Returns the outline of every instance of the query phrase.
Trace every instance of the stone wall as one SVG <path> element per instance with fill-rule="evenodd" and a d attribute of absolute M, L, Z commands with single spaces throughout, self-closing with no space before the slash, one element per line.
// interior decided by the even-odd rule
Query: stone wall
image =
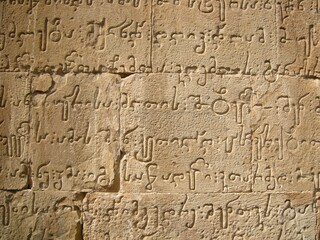
<path fill-rule="evenodd" d="M 289 240 L 294 239 L 320 239 L 320 0 L 0 0 L 0 240 L 77 239 L 95 240 L 216 239 L 254 240 L 269 239 Z"/>

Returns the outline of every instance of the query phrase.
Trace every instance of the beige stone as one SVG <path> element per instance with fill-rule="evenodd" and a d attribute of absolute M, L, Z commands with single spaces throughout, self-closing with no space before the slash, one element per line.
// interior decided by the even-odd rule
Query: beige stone
<path fill-rule="evenodd" d="M 152 55 L 153 72 L 191 72 L 225 74 L 264 75 L 271 76 L 275 74 L 319 76 L 320 67 L 318 63 L 319 51 L 319 15 L 319 5 L 317 1 L 250 1 L 228 0 L 192 0 L 188 1 L 170 0 L 156 0 L 153 5 L 154 15 Z"/>
<path fill-rule="evenodd" d="M 29 146 L 30 127 L 29 125 L 30 103 L 28 99 L 30 91 L 30 77 L 26 74 L 1 73 L 0 76 L 0 189 L 15 190 L 26 188 L 28 184 L 28 177 L 30 170 L 28 145 Z"/>
<path fill-rule="evenodd" d="M 211 74 L 152 74 L 131 76 L 121 83 L 121 115 L 122 147 L 125 157 L 121 164 L 121 175 L 123 191 L 154 192 L 222 192 L 271 191 L 278 192 L 287 191 L 291 192 L 312 191 L 319 186 L 319 151 L 318 144 L 319 140 L 318 123 L 319 93 L 312 90 L 318 88 L 319 80 L 310 81 L 295 77 L 278 77 L 271 82 L 264 77 L 242 76 L 219 76 Z"/>
<path fill-rule="evenodd" d="M 11 239 L 15 240 L 30 239 L 34 240 L 39 239 L 57 239 L 61 240 L 70 239 L 79 239 L 81 231 L 80 222 L 80 216 L 79 205 L 81 201 L 81 196 L 71 192 L 46 192 L 38 191 L 25 190 L 15 193 L 0 191 L 0 239 Z"/>
<path fill-rule="evenodd" d="M 296 77 L 290 77 L 278 76 L 272 84 L 265 81 L 256 82 L 254 86 L 256 90 L 254 95 L 253 104 L 253 114 L 252 129 L 253 133 L 252 154 L 252 160 L 253 174 L 257 177 L 253 189 L 259 191 L 271 190 L 288 192 L 295 191 L 299 192 L 304 191 L 312 191 L 319 188 L 319 141 L 320 137 L 319 132 L 319 86 L 319 80 L 308 80 Z"/>
<path fill-rule="evenodd" d="M 57 0 L 0 0 L 0 239 L 46 239 L 76 240 L 127 239 L 192 239 L 250 240 L 271 239 L 288 240 L 295 239 L 320 240 L 320 0 Z"/>
<path fill-rule="evenodd" d="M 33 189 L 40 190 L 73 190 L 86 191 L 95 189 L 104 191 L 113 187 L 117 178 L 116 174 L 117 162 L 120 156 L 119 141 L 119 86 L 117 82 L 120 78 L 115 75 L 106 74 L 98 75 L 81 74 L 71 75 L 62 76 L 54 76 L 51 80 L 51 86 L 45 91 L 35 90 L 31 92 L 32 96 L 31 118 L 32 132 L 30 143 L 30 158 L 32 162 L 32 171 Z M 38 82 L 44 82 L 43 76 L 33 76 L 32 81 L 32 88 L 37 88 Z"/>
<path fill-rule="evenodd" d="M 261 1 L 257 2 L 224 0 L 212 1 L 192 0 L 194 1 L 163 1 L 159 0 L 154 6 L 154 22 L 153 61 L 153 70 L 158 72 L 187 72 L 194 71 L 200 73 L 235 74 L 239 73 L 246 74 L 255 74 L 260 73 L 266 70 L 265 61 L 268 60 L 260 56 L 261 52 L 268 52 L 268 57 L 275 60 L 276 58 L 276 45 L 275 10 L 276 6 L 272 3 L 266 4 L 267 1 Z M 250 16 L 255 16 L 254 22 Z M 192 21 L 187 20 L 192 17 Z"/>
<path fill-rule="evenodd" d="M 68 72 L 140 72 L 151 71 L 150 54 L 151 8 L 149 1 L 143 0 L 121 1 L 88 0 L 78 1 L 57 1 L 53 0 L 37 1 L 1 1 L 0 6 L 2 10 L 0 38 L 0 71 L 33 71 L 40 72 L 44 71 Z"/>
<path fill-rule="evenodd" d="M 84 207 L 84 239 L 187 239 L 315 239 L 316 215 L 316 207 L 311 193 L 265 194 L 180 194 L 171 193 L 165 194 L 155 193 L 111 194 L 93 193 L 86 196 Z"/>
<path fill-rule="evenodd" d="M 121 164 L 121 180 L 123 191 L 143 192 L 147 191 L 160 192 L 246 192 L 251 190 L 251 140 L 250 115 L 252 90 L 250 77 L 223 77 L 214 75 L 184 74 L 152 74 L 148 75 L 136 75 L 126 78 L 121 85 L 121 138 L 122 151 L 126 154 Z M 237 86 L 233 83 L 237 81 Z"/>

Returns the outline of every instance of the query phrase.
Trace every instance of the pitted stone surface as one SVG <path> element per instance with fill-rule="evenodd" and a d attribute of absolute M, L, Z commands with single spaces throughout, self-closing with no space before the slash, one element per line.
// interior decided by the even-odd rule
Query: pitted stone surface
<path fill-rule="evenodd" d="M 313 239 L 316 226 L 316 218 L 315 207 L 312 201 L 312 194 L 306 193 L 288 194 L 182 194 L 141 193 L 137 194 L 106 194 L 94 193 L 87 196 L 84 206 L 84 239 L 141 239 L 145 238 L 152 239 L 195 239 L 242 239 Z"/>
<path fill-rule="evenodd" d="M 79 239 L 81 235 L 80 215 L 79 206 L 81 199 L 82 198 L 75 193 L 71 192 L 58 192 L 23 190 L 16 193 L 13 193 L 5 191 L 0 191 L 0 204 L 1 216 L 0 239 L 16 239 L 14 240 L 27 239 Z"/>
<path fill-rule="evenodd" d="M 31 120 L 32 136 L 30 142 L 30 158 L 32 162 L 32 171 L 33 189 L 40 190 L 76 190 L 80 191 L 99 190 L 106 191 L 114 186 L 116 162 L 119 157 L 119 86 L 117 82 L 120 78 L 111 74 L 93 75 L 85 74 L 69 75 L 63 77 L 37 76 L 32 77 L 32 95 Z M 45 86 L 40 86 L 39 82 L 43 83 L 47 80 L 50 84 L 46 85 L 46 91 L 41 90 Z"/>
<path fill-rule="evenodd" d="M 319 0 L 129 0 L 0 0 L 0 239 L 77 239 L 133 239 L 238 239 L 297 239 L 320 240 L 320 14 Z"/>
<path fill-rule="evenodd" d="M 30 103 L 28 99 L 28 95 L 30 92 L 30 76 L 23 73 L 16 74 L 6 73 L 0 73 L 0 160 L 0 189 L 15 190 L 26 188 L 28 184 L 29 166 L 29 147 L 30 126 L 29 122 L 30 108 Z"/>

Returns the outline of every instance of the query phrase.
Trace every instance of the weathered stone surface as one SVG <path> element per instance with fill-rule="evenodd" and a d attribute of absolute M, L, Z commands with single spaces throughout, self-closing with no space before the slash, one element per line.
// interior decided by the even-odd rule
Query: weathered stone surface
<path fill-rule="evenodd" d="M 288 192 L 312 191 L 319 186 L 319 134 L 315 129 L 319 129 L 319 93 L 312 90 L 318 87 L 319 80 L 308 81 L 297 77 L 279 77 L 271 81 L 263 77 L 241 76 L 219 76 L 211 74 L 152 74 L 148 75 L 134 75 L 122 82 L 121 91 L 121 126 L 122 136 L 121 143 L 125 156 L 121 166 L 121 175 L 123 191 L 146 192 L 150 191 L 157 192 L 230 192 L 263 191 Z"/>
<path fill-rule="evenodd" d="M 79 205 L 81 201 L 81 196 L 71 192 L 50 192 L 25 190 L 15 193 L 0 191 L 0 239 L 12 239 L 16 240 L 29 239 L 79 239 L 81 231 Z"/>
<path fill-rule="evenodd" d="M 253 3 L 228 0 L 208 1 L 158 1 L 154 6 L 155 17 L 154 22 L 153 61 L 155 71 L 172 72 L 179 71 L 186 72 L 195 71 L 201 73 L 236 74 L 236 73 L 249 74 L 256 74 L 267 70 L 265 64 L 266 59 L 262 57 L 259 53 L 264 52 L 268 52 L 268 56 L 271 60 L 276 59 L 277 49 L 276 29 L 274 25 L 275 13 L 275 4 L 265 1 L 261 1 Z M 186 20 L 192 16 L 192 24 Z M 255 16 L 254 22 L 251 16 Z M 170 24 L 173 22 L 177 24 Z"/>
<path fill-rule="evenodd" d="M 93 0 L 73 1 L 56 1 L 52 0 L 38 1 L 13 1 L 1 1 L 0 6 L 2 10 L 0 38 L 0 71 L 34 71 L 41 72 L 45 71 L 70 72 L 141 72 L 150 71 L 151 25 L 151 7 L 148 0 L 116 1 Z"/>
<path fill-rule="evenodd" d="M 28 95 L 30 91 L 30 77 L 26 74 L 22 74 L 0 73 L 0 189 L 14 190 L 26 188 L 28 184 L 29 164 L 28 154 L 29 142 L 29 136 L 30 130 L 29 123 L 30 105 L 28 101 Z"/>
<path fill-rule="evenodd" d="M 313 191 L 319 188 L 319 144 L 320 134 L 318 130 L 320 126 L 319 103 L 319 80 L 308 80 L 296 77 L 289 77 L 279 76 L 273 83 L 263 82 L 258 82 L 254 84 L 255 93 L 253 102 L 254 106 L 253 111 L 252 130 L 253 134 L 252 153 L 252 163 L 253 173 L 256 180 L 253 186 L 253 191 L 265 191 L 270 190 L 290 192 L 291 191 Z"/>
<path fill-rule="evenodd" d="M 116 175 L 115 168 L 120 154 L 119 145 L 119 91 L 118 76 L 109 74 L 96 75 L 82 74 L 51 77 L 49 74 L 33 77 L 31 91 L 32 99 L 31 116 L 32 134 L 30 142 L 30 158 L 32 162 L 32 171 L 33 189 L 40 190 L 73 190 L 86 191 L 94 189 L 104 191 L 114 186 Z M 50 84 L 44 84 L 46 80 Z"/>
<path fill-rule="evenodd" d="M 121 147 L 125 155 L 121 168 L 122 173 L 121 182 L 124 191 L 182 192 L 194 191 L 199 192 L 227 192 L 250 191 L 252 182 L 250 177 L 251 169 L 251 143 L 250 114 L 252 89 L 251 88 L 251 77 L 220 77 L 215 75 L 152 74 L 131 76 L 123 81 L 121 87 Z M 237 86 L 233 85 L 237 81 Z"/>
<path fill-rule="evenodd" d="M 192 0 L 188 1 L 170 0 L 156 0 L 153 6 L 154 17 L 152 55 L 153 72 L 191 72 L 225 74 L 263 75 L 272 76 L 276 74 L 286 75 L 319 76 L 320 68 L 318 63 L 319 51 L 319 5 L 317 1 L 271 1 L 267 0 L 257 1 L 221 0 L 216 1 Z"/>
<path fill-rule="evenodd" d="M 164 194 L 157 193 L 112 194 L 93 193 L 86 196 L 84 207 L 84 239 L 315 239 L 316 219 L 316 206 L 312 194 L 308 193 L 266 194 Z"/>
<path fill-rule="evenodd" d="M 281 239 L 320 239 L 320 26 L 320 0 L 57 0 L 0 0 L 0 239 L 223 239 Z"/>

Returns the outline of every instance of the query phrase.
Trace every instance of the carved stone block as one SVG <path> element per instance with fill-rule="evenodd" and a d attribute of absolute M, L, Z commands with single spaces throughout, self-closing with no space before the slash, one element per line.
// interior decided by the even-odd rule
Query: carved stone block
<path fill-rule="evenodd" d="M 38 191 L 24 190 L 16 193 L 1 191 L 0 194 L 0 239 L 26 240 L 29 239 L 35 240 L 36 239 L 79 239 L 81 233 L 80 220 L 80 210 L 81 196 L 71 192 L 46 192 Z"/>
<path fill-rule="evenodd" d="M 30 91 L 30 78 L 28 74 L 18 73 L 0 73 L 0 189 L 15 190 L 26 188 L 28 185 L 28 176 L 30 172 L 29 153 L 29 144 L 30 128 L 29 124 L 30 104 L 28 99 Z"/>
<path fill-rule="evenodd" d="M 39 1 L 31 0 L 29 1 L 1 1 L 0 6 L 2 10 L 0 37 L 0 71 L 13 71 L 58 72 L 140 72 L 151 71 L 150 59 L 151 37 L 151 7 L 148 0 L 117 1 L 109 0 L 57 1 L 51 0 Z"/>
<path fill-rule="evenodd" d="M 252 182 L 251 175 L 251 100 L 252 90 L 250 77 L 236 77 L 196 74 L 156 74 L 142 75 L 138 74 L 127 78 L 121 84 L 121 147 L 126 156 L 121 162 L 121 181 L 124 191 L 145 192 L 227 192 L 250 191 Z"/>
<path fill-rule="evenodd" d="M 174 239 L 272 239 L 315 239 L 314 231 L 316 227 L 316 208 L 312 193 L 265 194 L 180 194 L 170 193 L 166 194 L 154 193 L 130 193 L 107 194 L 93 193 L 86 196 L 84 207 L 84 239 Z"/>
<path fill-rule="evenodd" d="M 40 190 L 73 190 L 86 191 L 95 189 L 105 191 L 112 188 L 116 180 L 117 160 L 120 154 L 119 145 L 119 91 L 118 76 L 109 74 L 95 75 L 84 74 L 60 76 L 53 77 L 48 74 L 32 77 L 32 103 L 31 114 L 32 136 L 30 146 L 30 156 L 32 163 L 32 171 L 33 189 Z"/>

